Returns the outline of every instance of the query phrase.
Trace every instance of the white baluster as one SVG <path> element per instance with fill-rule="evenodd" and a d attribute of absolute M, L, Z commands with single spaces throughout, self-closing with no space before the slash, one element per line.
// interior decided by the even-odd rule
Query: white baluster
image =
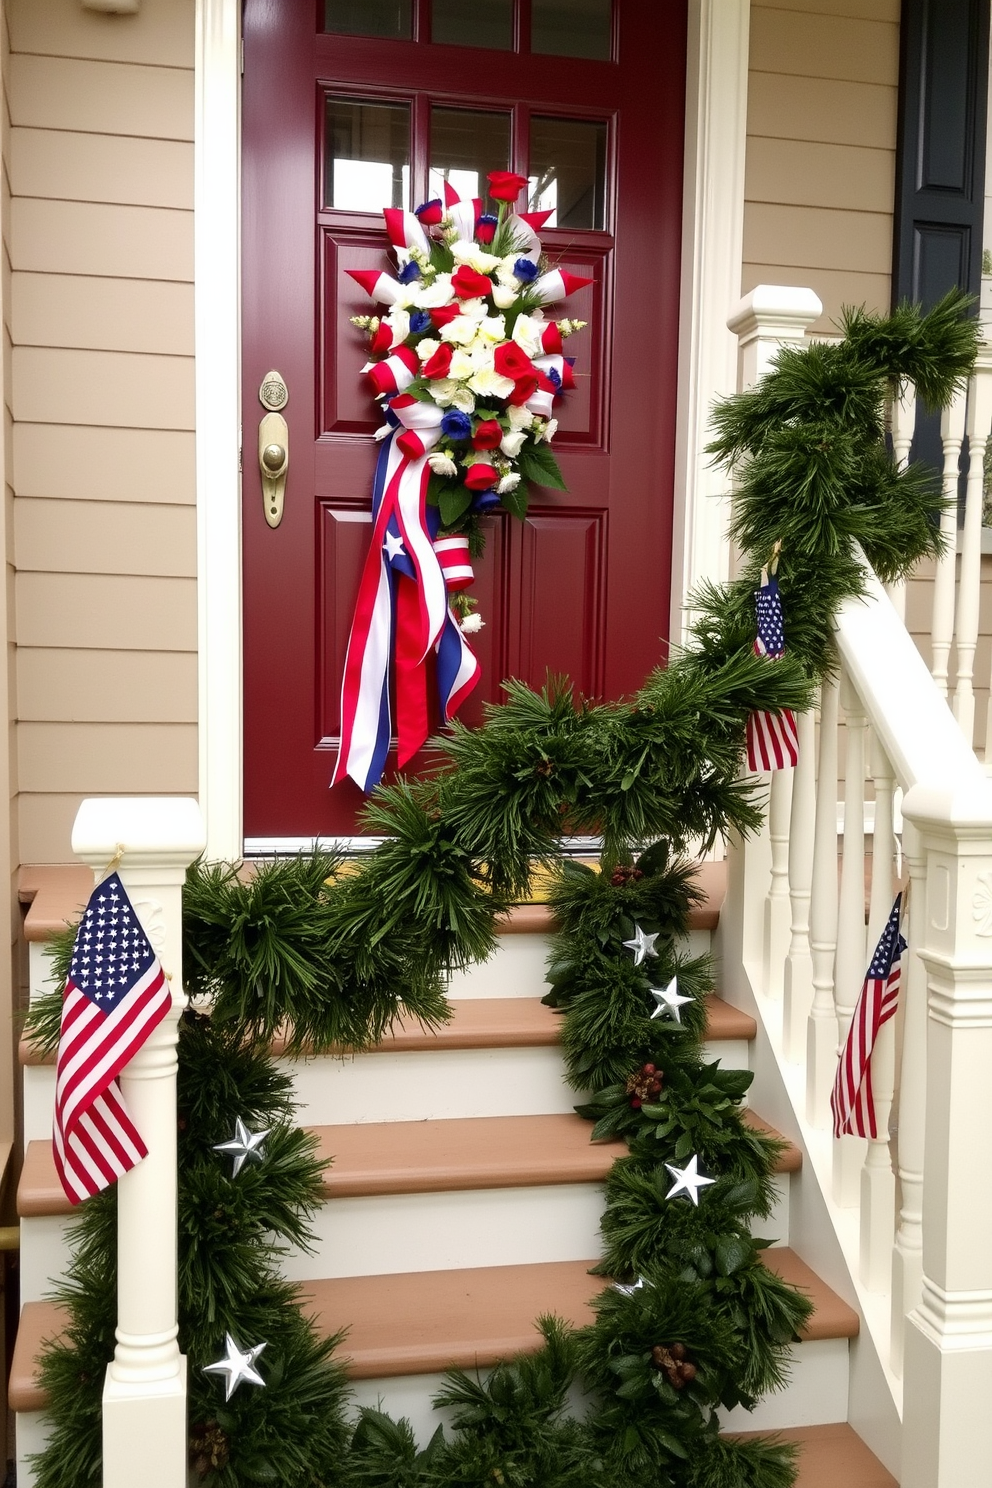
<path fill-rule="evenodd" d="M 809 711 L 798 718 L 799 761 L 794 771 L 791 821 L 788 851 L 788 871 L 791 908 L 791 937 L 784 975 L 783 1038 L 786 1058 L 800 1064 L 805 1054 L 808 1021 L 813 998 L 813 971 L 810 944 L 810 905 L 813 864 L 816 804 L 815 793 L 815 714 Z"/>
<path fill-rule="evenodd" d="M 892 1261 L 892 1301 L 890 1367 L 897 1376 L 902 1375 L 906 1319 L 922 1298 L 924 1149 L 926 1129 L 926 1079 L 927 1001 L 926 968 L 918 952 L 925 934 L 925 864 L 917 830 L 909 820 L 903 820 L 903 847 L 910 883 L 903 928 L 909 949 L 904 954 L 902 991 L 902 1039 L 897 1150 L 901 1205 Z"/>
<path fill-rule="evenodd" d="M 860 1245 L 860 1277 L 870 1291 L 885 1292 L 891 1280 L 891 1260 L 895 1215 L 895 1180 L 889 1146 L 889 1120 L 894 1096 L 896 1056 L 896 1021 L 893 1017 L 880 1028 L 871 1058 L 872 1087 L 878 1137 L 870 1139 L 861 1178 Z M 872 771 L 875 788 L 871 894 L 867 943 L 870 955 L 881 936 L 893 904 L 893 802 L 894 780 L 891 767 L 876 737 L 872 741 Z"/>
<path fill-rule="evenodd" d="M 764 988 L 768 997 L 779 998 L 783 996 L 785 958 L 788 950 L 791 915 L 789 888 L 789 847 L 794 768 L 790 767 L 771 773 L 768 818 L 771 853 L 771 869 L 769 889 L 765 904 L 763 956 L 764 972 Z"/>
<path fill-rule="evenodd" d="M 917 410 L 917 398 L 915 386 L 908 379 L 902 379 L 891 407 L 891 431 L 894 455 L 897 466 L 901 469 L 908 464 L 912 442 L 915 430 Z M 905 580 L 896 580 L 885 587 L 901 619 L 905 618 Z"/>
<path fill-rule="evenodd" d="M 967 399 L 967 386 L 962 384 L 941 416 L 941 433 L 943 448 L 943 497 L 951 504 L 941 515 L 940 528 L 946 550 L 937 561 L 934 580 L 932 626 L 932 674 L 943 695 L 948 695 L 949 655 L 953 637 L 957 562 L 956 551 L 959 463 L 964 434 Z"/>
<path fill-rule="evenodd" d="M 837 931 L 838 899 L 837 854 L 837 780 L 839 684 L 836 678 L 827 678 L 821 687 L 819 745 L 816 796 L 814 849 L 810 909 L 810 940 L 812 964 L 813 999 L 807 1029 L 807 1119 L 814 1127 L 825 1128 L 830 1125 L 829 1099 L 835 1076 L 837 1061 L 837 1018 L 834 1000 L 834 965 Z"/>
<path fill-rule="evenodd" d="M 177 1214 L 176 1091 L 178 1020 L 185 1001 L 182 990 L 182 886 L 187 866 L 203 851 L 205 837 L 202 816 L 194 799 L 172 798 L 86 799 L 80 805 L 72 835 L 73 852 L 100 872 L 122 847 L 119 872 L 140 919 L 172 982 L 173 1007 L 120 1075 L 121 1090 L 130 1113 L 148 1148 L 148 1155 L 118 1182 L 118 1310 L 115 1355 L 107 1370 L 103 1395 L 103 1488 L 132 1488 L 138 1477 L 143 1488 L 177 1488 L 187 1476 L 186 1363 L 177 1343 Z"/>
<path fill-rule="evenodd" d="M 862 703 L 846 676 L 842 685 L 846 740 L 843 851 L 835 964 L 835 1003 L 838 1027 L 838 1049 L 843 1048 L 866 969 L 864 830 L 865 721 Z M 835 1200 L 842 1205 L 856 1207 L 860 1194 L 860 1175 L 864 1160 L 866 1144 L 860 1137 L 842 1136 L 834 1141 L 833 1186 Z"/>
<path fill-rule="evenodd" d="M 984 495 L 984 455 L 992 420 L 992 348 L 987 348 L 980 355 L 969 389 L 966 428 L 969 444 L 969 458 L 957 614 L 957 677 L 953 703 L 953 711 L 967 739 L 973 741 L 975 703 L 973 687 L 974 660 L 979 626 L 981 575 L 981 537 Z"/>

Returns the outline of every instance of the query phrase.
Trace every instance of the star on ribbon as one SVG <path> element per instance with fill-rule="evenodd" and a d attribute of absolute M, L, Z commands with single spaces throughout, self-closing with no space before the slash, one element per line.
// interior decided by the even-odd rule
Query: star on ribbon
<path fill-rule="evenodd" d="M 384 545 L 389 559 L 393 559 L 404 553 L 403 538 L 397 533 L 393 533 L 387 530 L 385 534 Z"/>
<path fill-rule="evenodd" d="M 634 966 L 640 966 L 646 957 L 656 955 L 654 948 L 659 933 L 646 934 L 639 926 L 635 925 L 635 934 L 633 939 L 624 941 L 623 945 L 634 952 Z"/>
<path fill-rule="evenodd" d="M 698 1190 L 717 1181 L 698 1173 L 698 1156 L 694 1154 L 685 1168 L 681 1169 L 666 1162 L 665 1167 L 676 1181 L 665 1197 L 669 1200 L 684 1192 L 694 1205 L 699 1206 Z"/>
<path fill-rule="evenodd" d="M 253 1133 L 249 1132 L 241 1118 L 236 1118 L 234 1135 L 230 1141 L 213 1146 L 213 1150 L 231 1155 L 234 1159 L 234 1166 L 232 1176 L 236 1178 L 247 1159 L 262 1161 L 261 1145 L 270 1133 L 271 1128 Z"/>
<path fill-rule="evenodd" d="M 677 989 L 677 977 L 673 977 L 665 989 L 649 989 L 657 1005 L 651 1016 L 652 1020 L 658 1018 L 667 1013 L 676 1023 L 681 1024 L 681 1006 L 693 1002 L 692 997 L 680 995 Z"/>
<path fill-rule="evenodd" d="M 265 1387 L 265 1381 L 254 1367 L 255 1360 L 267 1346 L 265 1342 L 243 1351 L 239 1347 L 229 1333 L 225 1335 L 226 1356 L 221 1359 L 203 1367 L 204 1372 L 221 1374 L 225 1375 L 225 1401 L 229 1401 L 237 1387 L 243 1382 L 261 1387 Z"/>

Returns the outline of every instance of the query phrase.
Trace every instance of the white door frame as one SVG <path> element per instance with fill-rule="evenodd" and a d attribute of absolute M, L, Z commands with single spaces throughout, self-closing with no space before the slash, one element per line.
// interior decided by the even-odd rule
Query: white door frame
<path fill-rule="evenodd" d="M 242 854 L 242 654 L 240 472 L 240 0 L 196 0 L 194 232 L 198 577 L 199 798 L 206 824 L 208 858 L 236 859 Z M 683 598 L 699 579 L 727 576 L 726 483 L 702 454 L 710 402 L 736 389 L 736 340 L 727 330 L 726 318 L 740 295 L 743 225 L 749 0 L 690 0 L 673 571 L 672 637 L 681 636 Z"/>

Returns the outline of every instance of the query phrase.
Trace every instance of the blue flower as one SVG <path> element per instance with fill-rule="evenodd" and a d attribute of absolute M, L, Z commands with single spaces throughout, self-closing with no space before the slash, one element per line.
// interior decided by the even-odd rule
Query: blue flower
<path fill-rule="evenodd" d="M 465 441 L 470 438 L 472 430 L 472 422 L 468 415 L 461 411 L 452 409 L 445 414 L 441 422 L 441 432 L 454 441 Z"/>
<path fill-rule="evenodd" d="M 419 267 L 415 260 L 411 259 L 407 263 L 399 273 L 398 278 L 401 283 L 407 284 L 422 276 Z"/>
<path fill-rule="evenodd" d="M 562 380 L 561 376 L 557 369 L 553 367 L 549 367 L 546 371 L 547 378 L 555 385 L 556 389 L 560 389 Z"/>
<path fill-rule="evenodd" d="M 522 283 L 531 283 L 538 275 L 539 269 L 530 259 L 522 257 L 514 262 L 513 273 Z"/>
<path fill-rule="evenodd" d="M 411 313 L 410 318 L 410 331 L 415 334 L 420 334 L 426 331 L 431 327 L 432 323 L 431 317 L 429 313 L 423 310 L 416 310 Z"/>
<path fill-rule="evenodd" d="M 485 514 L 500 504 L 500 499 L 493 487 L 473 495 L 470 509 L 473 513 L 481 515 Z"/>

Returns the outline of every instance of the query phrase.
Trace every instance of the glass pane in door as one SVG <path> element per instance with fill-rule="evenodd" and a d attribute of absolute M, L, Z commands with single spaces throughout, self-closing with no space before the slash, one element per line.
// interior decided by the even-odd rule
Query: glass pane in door
<path fill-rule="evenodd" d="M 481 6 L 474 0 L 432 0 L 431 15 L 431 38 L 432 42 L 490 49 L 511 50 L 513 45 L 513 11 L 512 0 L 488 0 Z"/>
<path fill-rule="evenodd" d="M 531 50 L 536 53 L 578 57 L 596 60 L 609 60 L 611 56 L 612 0 L 532 0 Z"/>
<path fill-rule="evenodd" d="M 510 114 L 431 106 L 430 197 L 443 196 L 443 183 L 446 179 L 461 198 L 482 197 L 487 211 L 495 209 L 487 199 L 487 174 L 491 171 L 509 169 Z"/>
<path fill-rule="evenodd" d="M 324 28 L 325 33 L 348 34 L 410 40 L 412 34 L 412 0 L 324 0 Z"/>
<path fill-rule="evenodd" d="M 530 210 L 551 210 L 548 227 L 602 229 L 605 225 L 607 127 L 605 122 L 536 116 L 531 119 L 531 143 L 528 194 Z"/>
<path fill-rule="evenodd" d="M 326 99 L 324 205 L 333 209 L 378 213 L 384 206 L 405 207 L 409 205 L 410 112 L 408 105 L 330 97 Z"/>

